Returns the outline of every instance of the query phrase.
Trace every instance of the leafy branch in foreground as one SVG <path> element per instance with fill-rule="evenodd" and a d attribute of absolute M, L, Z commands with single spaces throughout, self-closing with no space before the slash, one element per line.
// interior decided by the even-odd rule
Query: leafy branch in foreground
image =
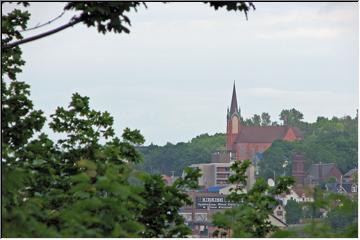
<path fill-rule="evenodd" d="M 185 237 L 191 234 L 191 229 L 185 225 L 183 217 L 179 213 L 180 208 L 186 205 L 191 205 L 192 202 L 185 190 L 198 188 L 198 177 L 200 177 L 200 169 L 186 168 L 185 170 L 185 174 L 182 178 L 178 178 L 171 186 L 166 186 L 161 175 L 144 175 L 144 191 L 142 195 L 146 203 L 139 220 L 146 226 L 146 230 L 142 233 L 141 237 Z"/>
<path fill-rule="evenodd" d="M 235 185 L 227 199 L 238 204 L 238 207 L 226 210 L 224 213 L 216 213 L 213 217 L 213 224 L 221 229 L 214 234 L 221 234 L 230 237 L 266 237 L 271 233 L 278 229 L 270 223 L 269 216 L 277 203 L 274 196 L 289 191 L 290 186 L 295 182 L 291 177 L 279 177 L 277 184 L 273 187 L 269 186 L 263 178 L 257 179 L 252 188 L 247 193 L 245 189 L 247 181 L 246 172 L 251 163 L 248 159 L 242 162 L 237 161 L 231 166 L 231 170 L 235 173 L 229 177 L 229 182 Z"/>
<path fill-rule="evenodd" d="M 37 40 L 59 32 L 82 22 L 89 27 L 96 26 L 98 31 L 99 32 L 104 34 L 108 32 L 120 33 L 124 32 L 127 33 L 131 32 L 127 26 L 131 26 L 131 22 L 128 16 L 126 16 L 126 12 L 130 12 L 132 10 L 137 11 L 137 8 L 141 5 L 147 6 L 145 2 L 130 2 L 68 2 L 64 8 L 64 11 L 75 10 L 81 13 L 78 15 L 74 15 L 69 22 L 65 24 L 42 33 L 25 38 L 19 36 L 17 40 L 9 39 L 3 42 L 1 48 L 3 50 L 7 50 L 18 46 L 22 44 Z M 254 4 L 250 2 L 204 2 L 210 4 L 215 10 L 224 7 L 229 11 L 233 10 L 236 11 L 244 11 L 247 20 L 248 15 L 247 14 L 252 7 L 255 10 Z M 13 15 L 17 17 L 16 19 L 20 21 L 26 20 L 27 21 L 30 15 L 27 11 L 22 12 L 16 9 L 7 16 L 11 17 Z M 7 21 L 7 18 L 2 18 L 3 22 L 5 19 L 5 26 L 11 26 L 12 22 Z M 31 29 L 26 29 L 24 24 L 22 31 L 15 31 L 20 36 L 20 32 L 24 32 Z M 47 24 L 53 22 L 51 19 Z M 30 4 L 25 4 L 23 5 L 27 6 Z M 8 31 L 3 32 L 8 34 Z"/>

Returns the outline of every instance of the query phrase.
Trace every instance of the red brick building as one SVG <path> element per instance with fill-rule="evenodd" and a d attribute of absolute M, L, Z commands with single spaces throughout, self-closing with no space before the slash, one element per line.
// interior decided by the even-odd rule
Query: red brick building
<path fill-rule="evenodd" d="M 271 146 L 272 142 L 276 140 L 285 140 L 290 141 L 299 140 L 302 138 L 299 131 L 296 127 L 284 126 L 244 126 L 241 122 L 241 115 L 240 108 L 238 108 L 236 92 L 234 83 L 231 105 L 227 112 L 227 136 L 226 149 L 231 152 L 236 154 L 236 160 L 254 159 L 257 153 L 261 153 Z"/>

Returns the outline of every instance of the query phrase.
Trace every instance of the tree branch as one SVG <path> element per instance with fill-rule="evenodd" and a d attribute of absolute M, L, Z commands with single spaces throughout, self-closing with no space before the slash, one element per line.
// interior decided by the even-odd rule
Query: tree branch
<path fill-rule="evenodd" d="M 23 30 L 19 31 L 20 32 L 24 32 L 34 30 L 36 29 L 44 26 L 50 24 L 60 18 L 65 14 L 65 12 L 64 10 L 61 14 L 45 23 L 41 24 L 38 24 L 37 26 Z"/>
<path fill-rule="evenodd" d="M 36 40 L 53 34 L 63 30 L 69 27 L 73 26 L 78 23 L 84 20 L 84 18 L 82 17 L 76 17 L 78 18 L 73 18 L 70 22 L 66 24 L 54 29 L 40 34 L 30 37 L 17 41 L 4 45 L 0 48 L 3 50 L 15 47 L 22 44 Z"/>

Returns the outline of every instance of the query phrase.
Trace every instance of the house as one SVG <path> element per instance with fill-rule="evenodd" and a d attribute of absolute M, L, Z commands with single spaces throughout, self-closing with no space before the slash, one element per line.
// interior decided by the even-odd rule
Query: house
<path fill-rule="evenodd" d="M 312 184 L 316 185 L 322 182 L 331 178 L 335 178 L 337 183 L 341 181 L 342 174 L 338 168 L 337 168 L 335 163 L 320 163 L 318 164 L 312 164 L 308 170 L 306 174 L 305 180 L 305 184 Z"/>
<path fill-rule="evenodd" d="M 241 111 L 237 104 L 237 99 L 235 85 L 234 83 L 230 109 L 227 110 L 227 129 L 226 150 L 235 154 L 237 160 L 243 160 L 247 159 L 254 160 L 257 154 L 262 153 L 276 140 L 281 140 L 290 141 L 301 140 L 302 136 L 298 128 L 285 125 L 283 126 L 246 126 L 241 123 Z"/>
<path fill-rule="evenodd" d="M 313 202 L 313 200 L 312 193 L 310 188 L 304 188 L 296 187 L 298 188 L 293 188 L 291 189 L 289 194 L 284 193 L 275 197 L 277 199 L 281 201 L 284 206 L 286 206 L 288 200 L 294 200 L 299 203 L 309 202 Z"/>
<path fill-rule="evenodd" d="M 272 225 L 277 227 L 281 229 L 286 229 L 288 226 L 285 222 L 273 215 L 269 215 L 269 219 Z"/>
<path fill-rule="evenodd" d="M 357 182 L 358 170 L 357 168 L 354 168 L 348 171 L 348 172 L 344 174 L 343 178 L 343 182 L 348 183 L 352 183 Z"/>
<path fill-rule="evenodd" d="M 358 191 L 358 187 L 357 183 L 328 183 L 324 185 L 327 191 L 336 193 L 345 194 L 350 196 L 354 196 L 357 195 Z"/>
<path fill-rule="evenodd" d="M 277 205 L 273 210 L 273 216 L 277 218 L 278 219 L 279 219 L 284 223 L 286 223 L 286 219 L 285 218 L 286 212 L 284 206 L 281 204 Z"/>

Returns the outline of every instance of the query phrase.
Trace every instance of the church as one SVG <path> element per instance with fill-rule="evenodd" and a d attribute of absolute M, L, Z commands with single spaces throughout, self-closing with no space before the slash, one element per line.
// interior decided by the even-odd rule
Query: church
<path fill-rule="evenodd" d="M 283 140 L 288 141 L 301 140 L 302 138 L 301 134 L 298 128 L 285 125 L 281 126 L 246 126 L 241 123 L 241 113 L 240 108 L 238 108 L 235 84 L 234 83 L 230 109 L 227 110 L 227 125 L 226 150 L 237 160 L 243 160 L 247 159 L 254 160 L 257 155 L 263 153 L 276 140 Z"/>

